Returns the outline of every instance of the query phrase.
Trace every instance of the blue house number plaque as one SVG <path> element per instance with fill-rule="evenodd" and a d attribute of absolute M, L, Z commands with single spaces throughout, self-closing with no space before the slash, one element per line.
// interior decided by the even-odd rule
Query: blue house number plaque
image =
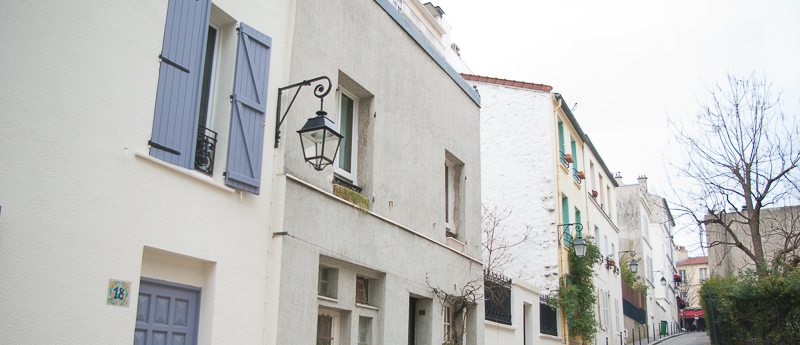
<path fill-rule="evenodd" d="M 109 282 L 107 298 L 107 305 L 112 305 L 128 307 L 129 305 L 129 295 L 131 286 L 131 282 L 110 279 Z"/>

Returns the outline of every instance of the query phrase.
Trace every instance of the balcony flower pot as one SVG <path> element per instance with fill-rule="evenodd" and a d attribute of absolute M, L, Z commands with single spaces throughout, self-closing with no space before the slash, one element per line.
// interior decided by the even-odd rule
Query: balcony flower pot
<path fill-rule="evenodd" d="M 598 196 L 598 192 L 594 190 L 593 189 L 591 193 L 592 197 L 596 198 Z"/>
<path fill-rule="evenodd" d="M 570 155 L 572 154 L 565 154 L 565 160 L 569 163 L 573 163 L 574 161 L 572 156 Z"/>
<path fill-rule="evenodd" d="M 585 179 L 586 178 L 584 173 L 583 171 L 579 171 L 578 173 L 578 177 L 581 179 Z"/>

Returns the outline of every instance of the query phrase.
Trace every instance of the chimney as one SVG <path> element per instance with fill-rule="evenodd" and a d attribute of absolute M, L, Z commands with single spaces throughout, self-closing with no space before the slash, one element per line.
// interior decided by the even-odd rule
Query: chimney
<path fill-rule="evenodd" d="M 645 175 L 641 175 L 637 178 L 640 188 L 640 189 L 643 193 L 647 193 L 647 178 Z"/>
<path fill-rule="evenodd" d="M 614 177 L 617 183 L 617 184 L 621 186 L 623 183 L 622 184 L 622 179 L 621 172 L 617 172 Z"/>

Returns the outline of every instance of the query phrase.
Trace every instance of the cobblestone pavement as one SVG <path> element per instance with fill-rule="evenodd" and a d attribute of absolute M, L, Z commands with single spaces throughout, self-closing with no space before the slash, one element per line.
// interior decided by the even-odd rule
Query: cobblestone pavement
<path fill-rule="evenodd" d="M 657 345 L 710 345 L 710 340 L 706 332 L 691 332 L 686 334 L 671 338 L 664 341 Z"/>

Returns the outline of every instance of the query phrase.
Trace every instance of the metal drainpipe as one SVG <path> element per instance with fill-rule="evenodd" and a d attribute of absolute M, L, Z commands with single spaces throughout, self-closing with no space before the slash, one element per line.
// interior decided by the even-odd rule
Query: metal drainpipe
<path fill-rule="evenodd" d="M 558 241 L 557 246 L 557 252 L 559 265 L 558 266 L 558 283 L 560 288 L 560 280 L 564 275 L 565 269 L 564 271 L 565 264 L 564 259 L 562 253 L 562 246 L 561 241 Z M 562 308 L 561 312 L 565 317 L 561 317 L 561 325 L 564 337 L 564 339 L 569 343 L 569 334 L 567 324 L 566 312 Z M 557 192 L 560 191 L 560 182 L 561 178 L 558 170 L 559 158 L 560 157 L 556 156 L 555 167 L 555 171 L 557 179 Z M 558 109 L 561 107 L 562 101 L 560 98 L 558 101 L 558 106 L 554 110 L 554 118 L 557 124 L 558 114 Z M 557 227 L 556 235 L 558 239 L 559 238 L 561 230 Z M 560 216 L 557 214 L 556 219 Z M 558 220 L 556 223 L 558 224 Z M 557 132 L 556 135 L 557 138 Z"/>

